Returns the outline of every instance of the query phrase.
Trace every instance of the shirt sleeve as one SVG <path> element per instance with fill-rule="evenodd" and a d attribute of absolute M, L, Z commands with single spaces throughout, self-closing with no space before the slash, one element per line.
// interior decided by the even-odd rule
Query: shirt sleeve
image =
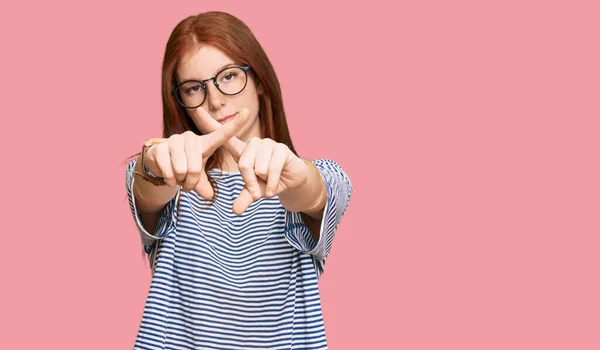
<path fill-rule="evenodd" d="M 297 249 L 301 252 L 311 254 L 317 271 L 318 277 L 322 273 L 326 258 L 331 250 L 332 245 L 335 233 L 348 207 L 352 193 L 352 185 L 347 175 L 339 164 L 331 160 L 323 159 L 313 161 L 324 181 L 327 193 L 327 199 L 324 210 L 320 228 L 319 239 L 315 242 L 308 228 L 304 222 L 300 212 L 291 212 L 286 210 L 285 215 L 285 229 L 284 233 L 287 240 Z"/>
<path fill-rule="evenodd" d="M 168 202 L 159 219 L 155 232 L 152 234 L 146 230 L 142 223 L 140 214 L 136 207 L 135 198 L 133 194 L 133 184 L 136 179 L 134 173 L 137 160 L 136 158 L 127 165 L 126 174 L 126 185 L 129 204 L 136 225 L 141 237 L 145 252 L 149 254 L 153 246 L 154 242 L 158 239 L 163 239 L 176 229 L 177 213 L 176 207 L 177 199 L 180 195 L 181 187 L 172 200 Z"/>

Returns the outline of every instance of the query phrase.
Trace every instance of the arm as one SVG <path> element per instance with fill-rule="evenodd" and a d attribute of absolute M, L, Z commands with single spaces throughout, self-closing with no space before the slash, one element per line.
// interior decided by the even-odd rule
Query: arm
<path fill-rule="evenodd" d="M 174 230 L 174 224 L 177 219 L 174 207 L 182 190 L 187 192 L 193 190 L 205 198 L 212 198 L 214 193 L 205 171 L 204 166 L 209 157 L 222 145 L 243 128 L 248 119 L 248 110 L 245 114 L 210 133 L 205 135 L 196 135 L 191 131 L 187 131 L 181 134 L 175 134 L 166 139 L 151 139 L 145 142 L 142 152 L 138 158 L 130 163 L 127 173 L 127 189 L 132 212 L 144 241 L 163 238 L 169 234 L 170 230 Z M 164 184 L 169 186 L 158 186 L 145 180 L 144 162 L 149 171 L 159 177 L 164 177 Z M 145 226 L 146 225 L 154 235 L 149 233 Z"/>
<path fill-rule="evenodd" d="M 156 186 L 144 180 L 139 176 L 136 175 L 136 180 L 133 184 L 133 193 L 135 197 L 138 211 L 144 216 L 144 214 L 153 214 L 161 212 L 165 205 L 174 198 L 178 191 L 178 186 L 171 187 L 169 186 Z M 136 161 L 135 169 L 135 173 L 142 174 L 144 171 L 140 156 Z M 152 169 L 152 162 L 148 162 L 149 171 L 154 174 L 162 174 L 159 168 Z M 147 156 L 152 156 L 152 153 Z"/>
<path fill-rule="evenodd" d="M 347 175 L 336 162 L 325 159 L 313 161 L 302 159 L 307 165 L 307 172 L 306 181 L 299 186 L 285 191 L 279 195 L 280 201 L 290 216 L 289 224 L 304 226 L 309 231 L 313 242 L 304 235 L 300 234 L 299 238 L 303 236 L 304 246 L 311 250 L 315 248 L 324 249 L 323 244 L 328 245 L 348 206 L 352 192 L 352 185 Z M 324 238 L 328 242 L 321 242 Z"/>
<path fill-rule="evenodd" d="M 301 252 L 310 254 L 313 256 L 318 275 L 322 274 L 325 261 L 331 249 L 336 231 L 348 207 L 352 195 L 353 187 L 351 181 L 341 166 L 332 160 L 322 159 L 312 161 L 321 178 L 320 183 L 313 178 L 313 185 L 323 183 L 326 191 L 324 196 L 325 202 L 324 207 L 315 204 L 314 209 L 319 209 L 320 219 L 303 212 L 293 211 L 286 208 L 285 236 L 289 243 Z M 303 201 L 310 202 L 305 194 L 297 193 L 298 199 L 284 198 L 288 206 L 288 201 L 297 204 Z M 318 195 L 314 195 L 312 199 L 317 203 Z M 306 191 L 311 191 L 307 180 Z M 307 210 L 312 214 L 311 209 Z"/>
<path fill-rule="evenodd" d="M 178 187 L 160 186 L 156 186 L 144 180 L 139 176 L 135 175 L 137 181 L 133 181 L 132 190 L 134 196 L 137 209 L 140 215 L 140 219 L 144 228 L 149 232 L 155 232 L 160 217 L 167 203 L 174 198 L 178 191 Z M 140 174 L 144 171 L 140 157 L 137 158 L 134 173 Z M 155 174 L 160 173 L 159 170 L 149 170 Z"/>
<path fill-rule="evenodd" d="M 143 192 L 143 188 L 147 185 L 153 186 L 134 173 L 139 165 L 138 159 L 134 159 L 127 165 L 126 176 L 126 186 L 129 204 L 131 209 L 131 212 L 141 237 L 143 244 L 148 247 L 153 244 L 155 240 L 167 235 L 169 231 L 173 229 L 175 215 L 174 211 L 177 198 L 177 193 L 172 199 L 166 203 L 160 205 L 156 211 L 148 211 L 148 206 L 144 206 L 146 202 L 141 201 L 144 196 L 148 196 L 148 198 L 153 199 L 152 194 L 153 187 L 149 191 Z M 134 194 L 134 191 L 139 191 L 138 188 L 142 188 L 141 195 Z M 151 199 L 150 203 L 154 202 Z M 143 208 L 141 211 L 140 206 Z"/>
<path fill-rule="evenodd" d="M 311 160 L 301 159 L 305 162 L 307 171 L 306 181 L 301 185 L 295 188 L 290 189 L 280 194 L 279 197 L 281 203 L 287 210 L 295 212 L 302 212 L 305 223 L 309 229 L 316 243 L 319 239 L 321 223 L 325 204 L 327 200 L 327 193 L 324 181 L 319 171 Z"/>

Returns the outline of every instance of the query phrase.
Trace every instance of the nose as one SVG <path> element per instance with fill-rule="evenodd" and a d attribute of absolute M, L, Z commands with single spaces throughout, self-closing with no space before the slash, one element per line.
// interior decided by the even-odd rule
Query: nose
<path fill-rule="evenodd" d="M 226 105 L 227 100 L 227 96 L 224 95 L 216 88 L 214 79 L 212 82 L 206 82 L 207 95 L 206 99 L 207 97 L 208 106 L 210 110 L 215 111 Z"/>

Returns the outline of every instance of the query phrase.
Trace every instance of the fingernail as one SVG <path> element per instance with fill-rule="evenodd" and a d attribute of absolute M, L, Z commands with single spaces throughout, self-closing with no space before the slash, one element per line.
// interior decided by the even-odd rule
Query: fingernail
<path fill-rule="evenodd" d="M 267 192 L 267 196 L 272 197 L 274 194 L 272 190 L 268 190 Z"/>

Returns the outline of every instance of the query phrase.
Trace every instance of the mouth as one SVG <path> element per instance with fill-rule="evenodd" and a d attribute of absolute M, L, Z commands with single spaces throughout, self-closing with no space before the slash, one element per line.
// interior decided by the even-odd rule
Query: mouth
<path fill-rule="evenodd" d="M 218 120 L 220 124 L 224 124 L 231 121 L 232 120 L 236 117 L 238 113 L 236 111 L 236 113 L 226 117 L 220 120 Z"/>

